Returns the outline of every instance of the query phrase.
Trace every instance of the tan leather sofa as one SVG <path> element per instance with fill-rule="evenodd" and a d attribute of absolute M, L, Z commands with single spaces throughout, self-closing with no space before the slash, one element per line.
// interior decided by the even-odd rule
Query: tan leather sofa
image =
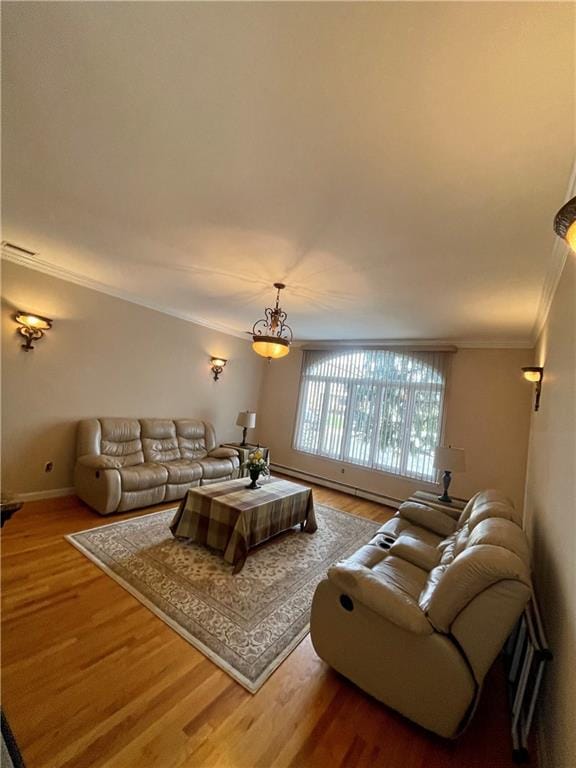
<path fill-rule="evenodd" d="M 528 542 L 521 528 L 521 518 L 509 500 L 497 491 L 484 491 L 473 497 L 459 516 L 420 504 L 404 503 L 393 518 L 380 528 L 374 539 L 348 559 L 333 566 L 314 594 L 311 618 L 311 640 L 321 658 L 368 693 L 432 732 L 453 739 L 467 726 L 477 704 L 484 677 L 513 628 L 531 594 Z"/>
<path fill-rule="evenodd" d="M 75 486 L 77 495 L 91 507 L 103 515 L 137 508 L 183 498 L 188 489 L 203 484 L 232 479 L 238 475 L 239 461 L 238 452 L 229 448 L 218 448 L 213 426 L 207 422 L 191 419 L 157 419 L 101 418 L 79 421 L 77 437 L 77 459 L 75 469 Z"/>

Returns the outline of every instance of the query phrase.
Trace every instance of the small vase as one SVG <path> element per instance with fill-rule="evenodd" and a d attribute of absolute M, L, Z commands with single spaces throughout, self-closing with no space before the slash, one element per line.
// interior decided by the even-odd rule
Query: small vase
<path fill-rule="evenodd" d="M 260 470 L 256 469 L 250 469 L 249 474 L 251 479 L 251 483 L 246 487 L 249 489 L 256 489 L 262 487 L 256 483 L 258 479 L 260 474 Z"/>

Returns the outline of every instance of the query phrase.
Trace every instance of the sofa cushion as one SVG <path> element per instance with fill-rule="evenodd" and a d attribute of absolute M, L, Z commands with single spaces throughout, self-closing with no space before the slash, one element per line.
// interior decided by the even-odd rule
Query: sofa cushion
<path fill-rule="evenodd" d="M 177 440 L 181 458 L 191 460 L 195 460 L 206 457 L 208 452 L 206 437 L 206 429 L 204 421 L 189 419 L 175 420 Z"/>
<path fill-rule="evenodd" d="M 130 491 L 126 491 L 122 493 L 120 502 L 117 511 L 121 512 L 164 502 L 166 498 L 166 486 L 161 485 L 156 487 L 140 490 Z"/>
<path fill-rule="evenodd" d="M 109 441 L 121 443 L 136 440 L 140 441 L 141 435 L 141 427 L 139 421 L 136 419 L 107 417 L 100 419 L 101 429 L 101 439 L 105 441 Z"/>
<path fill-rule="evenodd" d="M 514 507 L 512 500 L 497 489 L 488 489 L 477 493 L 468 501 L 458 520 L 458 528 L 462 527 L 463 524 L 469 520 L 470 516 L 476 507 L 491 502 L 502 502 Z"/>
<path fill-rule="evenodd" d="M 398 590 L 417 602 L 426 584 L 428 573 L 420 568 L 398 557 L 393 556 L 391 552 L 390 554 L 378 563 L 372 569 L 372 573 L 377 574 L 380 579 L 388 582 Z"/>
<path fill-rule="evenodd" d="M 176 432 L 176 426 L 174 421 L 166 419 L 141 419 L 142 435 L 142 442 L 144 455 L 146 462 L 155 462 L 162 463 L 177 460 L 181 458 Z"/>
<path fill-rule="evenodd" d="M 218 478 L 225 478 L 231 475 L 239 464 L 236 463 L 236 468 L 232 459 L 220 459 L 207 457 L 198 460 L 198 463 L 202 466 L 203 478 L 210 480 Z"/>
<path fill-rule="evenodd" d="M 470 535 L 467 542 L 467 547 L 482 545 L 489 545 L 501 547 L 515 553 L 528 566 L 530 562 L 530 552 L 527 538 L 525 534 L 519 526 L 509 520 L 498 518 L 491 518 L 483 521 L 476 525 Z"/>
<path fill-rule="evenodd" d="M 444 539 L 437 547 L 441 553 L 441 564 L 449 564 L 464 550 L 468 542 L 470 531 L 470 526 L 467 521 L 460 530 L 457 530 L 452 534 Z"/>
<path fill-rule="evenodd" d="M 456 528 L 456 521 L 450 516 L 437 509 L 415 502 L 405 502 L 399 507 L 398 514 L 403 518 L 416 525 L 427 529 L 441 536 L 447 536 L 454 532 Z"/>
<path fill-rule="evenodd" d="M 452 623 L 463 609 L 476 597 L 493 585 L 507 580 L 518 581 L 530 587 L 530 576 L 527 564 L 513 552 L 503 547 L 480 544 L 467 547 L 450 565 L 441 565 L 431 571 L 426 587 L 422 592 L 419 603 L 436 629 L 441 632 L 449 632 Z"/>
<path fill-rule="evenodd" d="M 142 438 L 164 439 L 176 438 L 176 426 L 174 420 L 170 419 L 152 418 L 147 418 L 143 419 L 140 419 Z"/>
<path fill-rule="evenodd" d="M 198 462 L 194 462 L 184 459 L 161 463 L 168 473 L 168 484 L 174 484 L 191 483 L 201 479 L 202 475 L 202 467 Z"/>
<path fill-rule="evenodd" d="M 429 544 L 423 541 L 418 537 L 403 533 L 397 539 L 390 549 L 390 554 L 400 558 L 428 572 L 438 565 L 440 558 L 440 551 L 438 547 Z"/>
<path fill-rule="evenodd" d="M 397 514 L 390 520 L 379 528 L 378 532 L 398 537 L 403 534 L 406 534 L 415 537 L 432 546 L 437 546 L 443 541 L 443 537 L 421 527 L 411 523 L 401 517 Z"/>
<path fill-rule="evenodd" d="M 165 484 L 168 479 L 168 473 L 167 469 L 159 464 L 149 463 L 143 463 L 139 465 L 128 467 L 123 467 L 117 471 L 120 471 L 122 491 L 138 491 L 153 488 Z"/>
<path fill-rule="evenodd" d="M 498 518 L 510 520 L 518 526 L 522 526 L 522 516 L 512 505 L 506 502 L 487 502 L 475 505 L 468 522 L 471 530 L 477 525 L 483 521 L 489 519 Z"/>
<path fill-rule="evenodd" d="M 115 418 L 100 418 L 101 430 L 100 452 L 104 455 L 116 457 L 122 466 L 127 467 L 138 465 L 144 462 L 141 438 L 141 429 L 139 421 L 135 419 Z"/>

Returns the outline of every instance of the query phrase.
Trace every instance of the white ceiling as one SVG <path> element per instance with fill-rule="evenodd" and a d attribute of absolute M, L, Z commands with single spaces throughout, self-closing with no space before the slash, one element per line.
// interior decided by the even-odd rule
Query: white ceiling
<path fill-rule="evenodd" d="M 573 3 L 47 3 L 3 2 L 4 114 L 4 238 L 37 252 L 45 267 L 78 277 L 175 313 L 238 331 L 247 331 L 274 297 L 273 281 L 287 282 L 282 302 L 297 339 L 436 339 L 523 343 L 531 338 L 543 287 L 552 264 L 552 217 L 565 198 L 573 152 L 575 11 Z"/>

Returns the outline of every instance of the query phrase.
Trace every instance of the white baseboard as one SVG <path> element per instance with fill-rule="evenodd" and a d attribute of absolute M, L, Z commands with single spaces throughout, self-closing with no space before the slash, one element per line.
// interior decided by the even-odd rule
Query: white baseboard
<path fill-rule="evenodd" d="M 282 474 L 309 481 L 319 485 L 343 492 L 398 509 L 403 500 L 368 491 L 346 484 L 303 471 L 277 464 L 271 464 L 271 469 Z M 69 496 L 75 494 L 75 489 L 72 487 L 15 494 L 16 498 L 21 501 L 32 501 Z"/>
<path fill-rule="evenodd" d="M 15 494 L 16 498 L 20 501 L 32 501 L 46 499 L 63 497 L 73 495 L 75 494 L 75 490 L 72 486 L 71 488 L 65 488 L 46 490 L 34 492 Z"/>
<path fill-rule="evenodd" d="M 271 470 L 276 471 L 282 474 L 311 482 L 326 487 L 379 503 L 397 509 L 403 500 L 398 499 L 386 496 L 382 494 L 366 491 L 357 487 L 331 480 L 317 475 L 281 465 L 272 463 L 270 466 Z"/>

